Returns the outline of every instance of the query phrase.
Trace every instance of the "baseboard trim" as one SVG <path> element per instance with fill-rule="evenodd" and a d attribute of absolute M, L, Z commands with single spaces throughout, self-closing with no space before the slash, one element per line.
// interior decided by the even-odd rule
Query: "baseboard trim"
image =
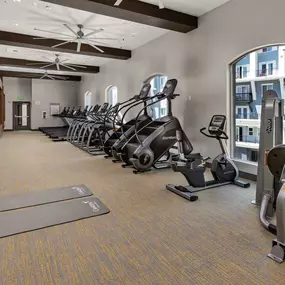
<path fill-rule="evenodd" d="M 4 132 L 8 132 L 15 131 L 13 129 L 4 129 Z"/>

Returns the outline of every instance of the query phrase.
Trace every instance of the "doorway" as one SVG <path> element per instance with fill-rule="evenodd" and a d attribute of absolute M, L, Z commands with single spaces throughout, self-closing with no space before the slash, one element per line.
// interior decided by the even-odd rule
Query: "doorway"
<path fill-rule="evenodd" d="M 13 129 L 17 131 L 18 130 L 30 130 L 31 128 L 31 103 L 29 102 L 13 102 Z"/>

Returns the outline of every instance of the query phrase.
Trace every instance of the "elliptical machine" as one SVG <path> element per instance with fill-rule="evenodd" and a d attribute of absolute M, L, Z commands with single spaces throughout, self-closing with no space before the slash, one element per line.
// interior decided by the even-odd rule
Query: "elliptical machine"
<path fill-rule="evenodd" d="M 135 126 L 135 133 L 126 143 L 122 149 L 123 151 L 120 155 L 122 161 L 126 163 L 123 167 L 131 165 L 136 169 L 132 172 L 135 174 L 149 171 L 153 168 L 157 169 L 170 168 L 170 163 L 169 159 L 172 159 L 174 155 L 170 153 L 170 149 L 174 147 L 177 142 L 177 138 L 176 134 L 178 130 L 181 134 L 181 142 L 183 145 L 184 154 L 188 154 L 192 152 L 193 148 L 191 143 L 188 139 L 183 130 L 178 119 L 172 115 L 172 101 L 179 95 L 174 93 L 178 82 L 175 78 L 167 81 L 162 92 L 155 95 L 158 100 L 145 106 L 137 115 Z M 168 110 L 168 114 L 161 118 L 153 121 L 146 125 L 142 128 L 138 130 L 138 121 L 141 115 L 145 110 L 147 108 L 165 99 L 167 100 Z"/>
<path fill-rule="evenodd" d="M 235 184 L 241 187 L 246 188 L 250 186 L 250 183 L 239 180 L 239 173 L 238 169 L 234 163 L 229 157 L 226 151 L 226 148 L 224 144 L 224 140 L 228 140 L 228 137 L 224 130 L 226 122 L 226 117 L 223 115 L 214 115 L 212 118 L 208 128 L 208 134 L 205 127 L 199 131 L 208 138 L 216 139 L 219 143 L 222 153 L 215 157 L 211 166 L 211 172 L 214 180 L 206 181 L 204 175 L 206 168 L 206 163 L 211 157 L 204 157 L 199 153 L 183 156 L 183 152 L 181 153 L 182 145 L 179 148 L 181 158 L 180 161 L 171 163 L 172 169 L 176 172 L 182 173 L 188 182 L 190 186 L 177 186 L 170 184 L 166 185 L 166 188 L 170 191 L 190 201 L 195 201 L 199 198 L 194 194 L 197 192 L 230 184 Z"/>

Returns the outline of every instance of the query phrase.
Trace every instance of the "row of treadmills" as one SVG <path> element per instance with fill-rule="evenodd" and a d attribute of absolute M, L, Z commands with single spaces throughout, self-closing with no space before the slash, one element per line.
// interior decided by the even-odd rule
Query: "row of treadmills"
<path fill-rule="evenodd" d="M 83 110 L 65 108 L 59 116 L 64 120 L 66 126 L 62 127 L 40 128 L 40 130 L 50 137 L 54 141 L 67 141 L 77 147 L 87 152 L 92 155 L 105 155 L 106 158 L 111 158 L 114 163 L 119 162 L 123 163 L 122 168 L 130 167 L 134 168 L 134 173 L 144 172 L 149 171 L 154 168 L 158 169 L 170 167 L 171 162 L 178 158 L 176 143 L 178 133 L 183 146 L 184 156 L 192 153 L 193 147 L 182 129 L 179 120 L 172 113 L 172 100 L 180 95 L 174 93 L 177 85 L 177 79 L 172 79 L 167 81 L 162 92 L 151 96 L 151 84 L 144 84 L 139 94 L 125 101 L 112 106 L 105 102 L 102 106 L 98 105 L 87 107 Z M 152 106 L 164 100 L 167 100 L 168 110 L 167 116 L 154 120 L 149 113 Z M 139 107 L 141 107 L 139 111 L 134 118 L 129 119 L 131 113 Z"/>

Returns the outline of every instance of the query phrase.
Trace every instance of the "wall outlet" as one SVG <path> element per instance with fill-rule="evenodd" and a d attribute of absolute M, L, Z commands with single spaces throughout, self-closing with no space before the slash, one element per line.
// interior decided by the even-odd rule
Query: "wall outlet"
<path fill-rule="evenodd" d="M 190 94 L 188 97 L 189 102 L 190 101 L 192 100 L 192 96 Z"/>
<path fill-rule="evenodd" d="M 44 111 L 42 113 L 42 118 L 45 119 L 47 118 L 47 113 L 48 112 Z"/>

